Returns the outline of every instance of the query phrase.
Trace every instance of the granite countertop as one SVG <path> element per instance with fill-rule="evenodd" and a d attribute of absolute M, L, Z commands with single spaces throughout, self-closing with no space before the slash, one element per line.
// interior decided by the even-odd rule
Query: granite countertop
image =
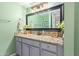
<path fill-rule="evenodd" d="M 60 37 L 56 38 L 50 36 L 42 35 L 29 34 L 27 34 L 17 33 L 15 36 L 26 38 L 30 38 L 34 40 L 39 40 L 45 42 L 58 44 L 63 45 L 63 38 Z"/>

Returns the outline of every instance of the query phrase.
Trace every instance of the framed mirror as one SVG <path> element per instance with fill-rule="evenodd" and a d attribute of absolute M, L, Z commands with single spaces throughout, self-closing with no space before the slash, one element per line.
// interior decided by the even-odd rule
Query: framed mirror
<path fill-rule="evenodd" d="M 64 16 L 63 11 L 63 4 L 56 6 L 43 10 L 38 12 L 32 13 L 26 15 L 26 25 L 28 25 L 32 28 L 58 28 L 57 25 L 58 24 L 60 24 L 63 20 Z"/>

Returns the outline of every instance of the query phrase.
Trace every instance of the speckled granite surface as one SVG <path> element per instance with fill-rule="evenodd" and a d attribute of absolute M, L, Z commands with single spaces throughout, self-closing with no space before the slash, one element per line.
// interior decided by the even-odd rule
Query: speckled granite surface
<path fill-rule="evenodd" d="M 30 38 L 34 40 L 38 40 L 50 43 L 53 43 L 63 45 L 64 41 L 63 42 L 63 38 L 60 37 L 56 38 L 49 36 L 44 35 L 40 35 L 28 34 L 17 33 L 16 35 L 15 33 L 15 36 L 27 38 Z"/>

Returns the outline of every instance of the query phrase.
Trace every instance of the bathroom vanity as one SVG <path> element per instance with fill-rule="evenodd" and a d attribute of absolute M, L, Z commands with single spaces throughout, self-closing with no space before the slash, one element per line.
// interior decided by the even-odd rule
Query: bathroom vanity
<path fill-rule="evenodd" d="M 61 34 L 58 33 L 61 32 L 61 31 L 58 26 L 57 24 L 60 24 L 63 20 L 64 16 L 63 18 L 63 4 L 61 4 L 56 6 L 55 6 L 44 10 L 32 13 L 26 15 L 26 25 L 29 25 L 27 26 L 26 26 L 25 31 L 29 32 L 27 33 L 25 34 L 21 33 L 17 33 L 15 36 L 16 40 L 16 55 L 23 56 L 63 56 L 64 54 L 64 50 L 63 52 L 64 48 L 63 46 L 64 42 L 63 44 L 63 38 L 61 36 L 57 36 Z M 28 31 L 32 31 L 30 32 Z M 37 31 L 39 32 L 36 32 Z"/>
<path fill-rule="evenodd" d="M 27 34 L 29 35 L 23 34 L 17 34 L 15 35 L 16 41 L 16 55 L 19 56 L 63 56 L 64 55 L 64 51 L 62 50 L 64 50 L 63 43 L 63 38 L 59 37 L 60 38 L 54 38 L 50 36 L 41 35 Z"/>

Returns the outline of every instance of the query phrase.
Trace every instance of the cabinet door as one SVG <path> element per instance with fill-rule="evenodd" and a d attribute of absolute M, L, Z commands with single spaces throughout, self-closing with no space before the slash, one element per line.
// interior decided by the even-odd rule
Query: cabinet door
<path fill-rule="evenodd" d="M 29 56 L 29 45 L 22 43 L 22 56 Z"/>
<path fill-rule="evenodd" d="M 16 41 L 16 54 L 17 56 L 21 56 L 21 42 Z"/>
<path fill-rule="evenodd" d="M 31 46 L 30 47 L 30 56 L 39 56 L 40 55 L 39 52 L 39 48 Z"/>
<path fill-rule="evenodd" d="M 43 50 L 41 50 L 41 56 L 56 56 L 56 54 Z"/>

